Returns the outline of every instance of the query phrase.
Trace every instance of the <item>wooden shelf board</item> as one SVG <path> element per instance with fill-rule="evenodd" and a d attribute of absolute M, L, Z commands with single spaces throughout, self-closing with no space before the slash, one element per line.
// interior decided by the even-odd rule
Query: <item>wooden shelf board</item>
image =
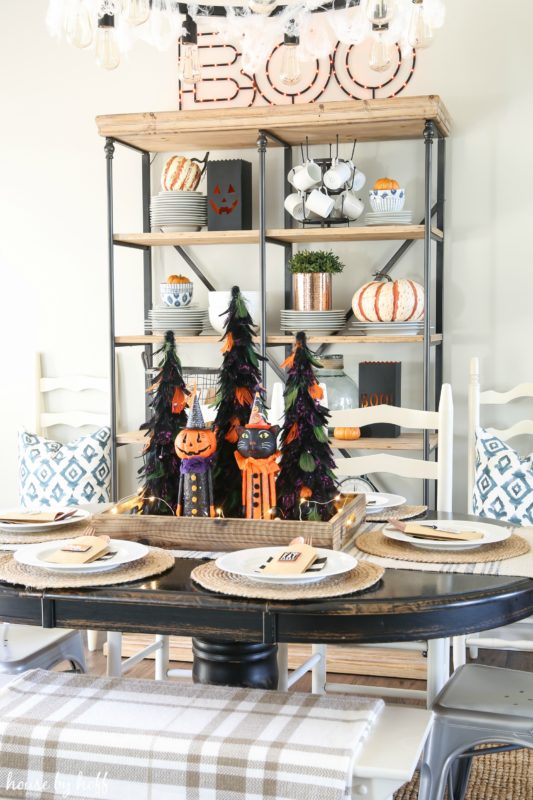
<path fill-rule="evenodd" d="M 333 336 L 308 336 L 307 341 L 311 344 L 374 344 L 378 343 L 387 344 L 418 343 L 423 341 L 423 335 L 402 336 L 398 335 L 367 336 L 339 335 Z M 164 334 L 144 334 L 146 335 L 115 336 L 115 344 L 119 346 L 158 344 L 164 341 Z M 220 337 L 216 335 L 203 335 L 199 336 L 175 336 L 177 344 L 215 344 L 220 343 Z M 293 335 L 272 334 L 267 336 L 267 345 L 274 346 L 280 346 L 290 344 L 295 340 Z M 432 334 L 430 343 L 435 344 L 442 342 L 443 334 Z"/>
<path fill-rule="evenodd" d="M 359 450 L 406 450 L 417 451 L 422 450 L 423 443 L 421 435 L 416 433 L 403 433 L 399 437 L 391 438 L 363 438 L 354 441 L 340 440 L 330 437 L 331 446 L 338 449 Z M 144 431 L 137 430 L 128 432 L 119 433 L 116 438 L 117 444 L 144 444 L 146 440 Z M 438 438 L 437 434 L 430 434 L 430 444 L 432 450 L 436 447 Z"/>
<path fill-rule="evenodd" d="M 416 433 L 403 433 L 398 437 L 391 438 L 365 437 L 354 441 L 336 439 L 332 436 L 330 439 L 331 446 L 336 449 L 357 450 L 364 450 L 383 451 L 388 450 L 421 451 L 423 448 L 423 439 L 422 434 Z M 437 446 L 438 438 L 438 434 L 434 433 L 430 435 L 430 449 L 432 450 Z"/>
<path fill-rule="evenodd" d="M 363 226 L 322 228 L 267 229 L 266 234 L 268 239 L 281 244 L 292 243 L 376 241 L 420 240 L 424 238 L 425 225 L 385 225 L 383 226 Z M 259 244 L 259 233 L 256 229 L 249 231 L 230 231 L 226 232 L 206 231 L 179 233 L 121 233 L 113 235 L 115 244 L 143 247 L 166 246 L 237 244 Z M 433 225 L 432 232 L 434 238 L 442 240 L 444 234 Z"/>
<path fill-rule="evenodd" d="M 425 225 L 384 225 L 382 226 L 363 226 L 324 228 L 317 227 L 313 228 L 275 229 L 267 229 L 267 236 L 280 242 L 288 243 L 319 242 L 365 241 L 418 240 L 424 239 Z M 442 231 L 432 225 L 432 235 L 441 241 L 443 237 Z"/>
<path fill-rule="evenodd" d="M 309 144 L 331 143 L 338 135 L 341 142 L 364 141 L 378 141 L 422 138 L 426 120 L 433 121 L 439 135 L 448 136 L 452 124 L 448 112 L 438 95 L 302 104 L 245 108 L 215 108 L 185 111 L 153 112 L 97 116 L 96 122 L 100 136 L 110 137 L 150 152 L 161 152 L 187 150 L 206 150 L 256 148 L 258 131 L 264 130 L 273 134 L 286 143 L 296 147 L 309 136 Z M 280 146 L 278 142 L 268 139 L 268 146 Z"/>

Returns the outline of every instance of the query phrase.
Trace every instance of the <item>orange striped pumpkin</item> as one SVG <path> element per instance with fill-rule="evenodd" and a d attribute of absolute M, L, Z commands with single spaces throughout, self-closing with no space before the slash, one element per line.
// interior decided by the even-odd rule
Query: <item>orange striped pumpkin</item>
<path fill-rule="evenodd" d="M 408 279 L 398 279 L 393 281 L 389 279 L 385 281 L 373 281 L 366 283 L 355 292 L 352 301 L 353 313 L 358 320 L 365 322 L 372 322 L 411 321 L 420 320 L 424 315 L 424 288 L 418 283 Z"/>
<path fill-rule="evenodd" d="M 198 163 L 180 155 L 174 155 L 167 159 L 163 168 L 161 181 L 163 189 L 167 191 L 194 191 L 197 187 L 200 181 L 201 175 L 201 168 Z"/>

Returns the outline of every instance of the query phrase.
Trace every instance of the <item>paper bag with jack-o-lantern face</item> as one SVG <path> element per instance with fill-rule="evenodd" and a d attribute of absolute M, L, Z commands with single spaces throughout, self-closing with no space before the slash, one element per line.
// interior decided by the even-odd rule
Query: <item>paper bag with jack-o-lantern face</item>
<path fill-rule="evenodd" d="M 251 175 L 251 163 L 240 159 L 234 160 L 222 160 L 207 162 L 208 230 L 218 231 L 227 230 L 249 230 L 252 226 L 252 198 Z"/>

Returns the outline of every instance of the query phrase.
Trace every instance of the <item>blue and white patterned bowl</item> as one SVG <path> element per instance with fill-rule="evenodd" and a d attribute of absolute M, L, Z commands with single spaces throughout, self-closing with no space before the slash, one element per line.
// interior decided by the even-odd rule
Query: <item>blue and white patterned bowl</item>
<path fill-rule="evenodd" d="M 374 190 L 369 190 L 369 200 L 373 211 L 378 212 L 401 211 L 405 203 L 405 191 L 402 187 L 398 189 Z"/>
<path fill-rule="evenodd" d="M 162 302 L 166 305 L 172 307 L 179 308 L 187 306 L 191 303 L 193 292 L 193 283 L 160 283 L 160 294 Z"/>

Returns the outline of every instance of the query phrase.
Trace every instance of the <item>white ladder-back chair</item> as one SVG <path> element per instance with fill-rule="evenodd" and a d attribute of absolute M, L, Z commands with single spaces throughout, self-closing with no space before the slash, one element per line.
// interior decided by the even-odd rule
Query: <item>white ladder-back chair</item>
<path fill-rule="evenodd" d="M 435 462 L 384 453 L 336 459 L 336 473 L 340 476 L 359 476 L 377 472 L 388 473 L 403 477 L 437 481 L 437 511 L 448 512 L 452 510 L 453 411 L 452 391 L 450 384 L 443 384 L 437 411 L 425 411 L 384 405 L 346 410 L 332 411 L 329 424 L 334 427 L 360 427 L 374 423 L 392 423 L 407 428 L 438 432 L 438 446 Z M 387 689 L 377 687 L 327 683 L 326 668 L 326 648 L 322 645 L 313 646 L 314 655 L 321 655 L 320 659 L 313 669 L 313 692 L 329 691 L 352 692 L 363 694 L 390 695 L 425 699 L 429 706 L 449 677 L 450 644 L 448 639 L 433 639 L 422 642 L 384 644 L 371 646 L 387 649 L 414 650 L 427 653 L 427 690 Z M 365 648 L 370 645 L 358 645 Z"/>
<path fill-rule="evenodd" d="M 468 399 L 468 512 L 473 514 L 473 500 L 476 464 L 476 432 L 481 425 L 481 406 L 500 406 L 509 404 L 518 399 L 533 398 L 533 383 L 522 383 L 504 392 L 489 390 L 481 391 L 479 359 L 473 356 L 470 361 L 469 372 Z M 533 652 L 533 616 L 507 626 L 464 637 L 455 637 L 453 641 L 453 659 L 455 668 L 465 663 L 467 646 L 472 657 L 476 657 L 478 648 Z M 491 426 L 487 429 L 506 442 L 518 436 L 527 435 L 533 436 L 533 406 L 530 406 L 531 418 L 522 419 L 505 429 L 498 429 Z"/>

